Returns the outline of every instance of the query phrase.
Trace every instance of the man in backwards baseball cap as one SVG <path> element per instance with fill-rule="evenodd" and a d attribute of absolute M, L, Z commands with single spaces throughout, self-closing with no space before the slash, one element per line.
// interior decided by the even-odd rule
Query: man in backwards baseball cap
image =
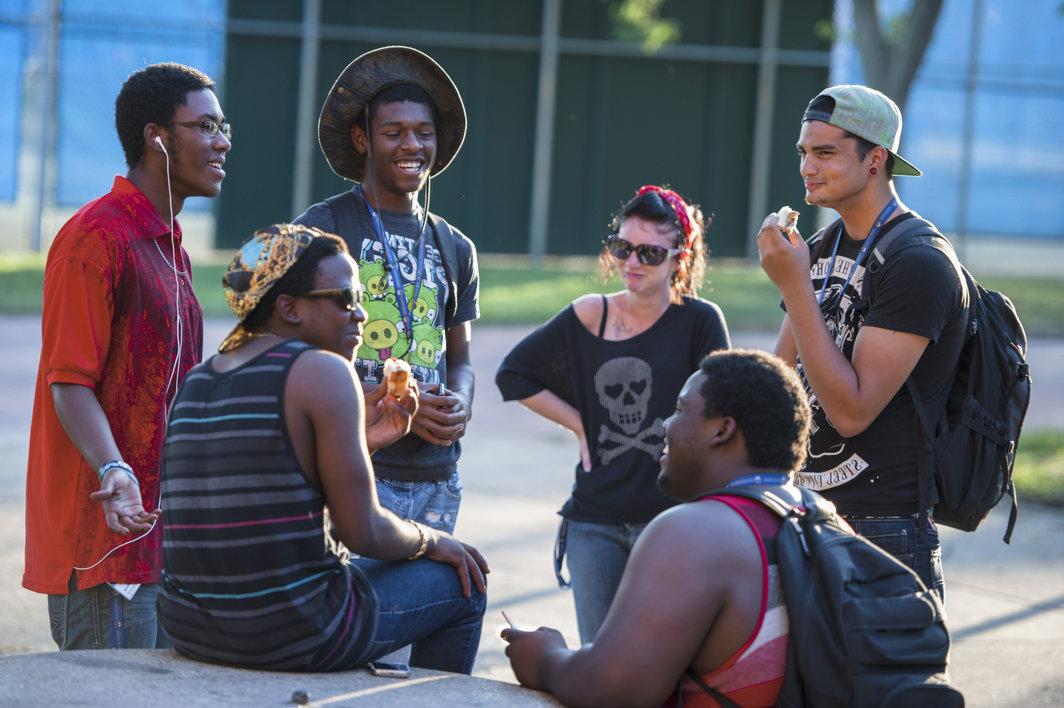
<path fill-rule="evenodd" d="M 810 396 L 813 421 L 808 460 L 795 480 L 832 500 L 854 528 L 916 571 L 928 587 L 943 593 L 939 532 L 929 514 L 934 501 L 929 474 L 920 479 L 916 413 L 905 384 L 911 375 L 926 411 L 943 412 L 966 333 L 969 298 L 953 248 L 929 223 L 900 201 L 892 179 L 897 175 L 920 176 L 920 170 L 898 153 L 903 120 L 897 105 L 883 93 L 859 84 L 828 87 L 808 103 L 797 145 L 806 203 L 836 210 L 840 218 L 804 243 L 797 228 L 781 229 L 776 213 L 767 217 L 757 238 L 761 265 L 781 293 L 785 314 L 775 353 L 797 367 Z"/>
<path fill-rule="evenodd" d="M 921 176 L 922 172 L 914 165 L 900 156 L 897 152 L 901 137 L 902 117 L 897 105 L 883 93 L 862 85 L 839 85 L 824 90 L 810 103 L 803 117 L 803 121 L 820 121 L 841 129 L 859 140 L 859 152 L 866 154 L 875 146 L 883 147 L 888 152 L 887 171 L 890 175 Z"/>

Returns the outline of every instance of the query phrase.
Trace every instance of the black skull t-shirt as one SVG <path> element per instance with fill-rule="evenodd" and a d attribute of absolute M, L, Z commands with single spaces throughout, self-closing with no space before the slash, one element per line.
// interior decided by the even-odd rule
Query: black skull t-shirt
<path fill-rule="evenodd" d="M 597 523 L 643 523 L 675 503 L 656 487 L 664 443 L 664 420 L 671 414 L 683 384 L 709 352 L 730 347 L 728 330 L 717 305 L 697 298 L 684 298 L 682 305 L 670 305 L 656 323 L 637 336 L 621 341 L 607 341 L 586 330 L 571 306 L 528 335 L 506 357 L 495 378 L 504 400 L 523 400 L 547 388 L 580 411 L 593 465 L 586 473 L 577 459 L 573 492 L 560 513 L 573 520 Z"/>

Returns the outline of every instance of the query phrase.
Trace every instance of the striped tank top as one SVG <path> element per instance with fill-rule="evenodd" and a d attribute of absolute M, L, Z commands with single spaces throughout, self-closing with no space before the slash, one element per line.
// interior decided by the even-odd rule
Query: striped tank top
<path fill-rule="evenodd" d="M 775 538 L 782 522 L 780 517 L 753 500 L 732 496 L 710 496 L 702 499 L 724 503 L 744 519 L 755 536 L 761 553 L 762 565 L 761 610 L 758 622 L 751 636 L 731 657 L 713 671 L 701 677 L 705 683 L 742 707 L 774 706 L 784 679 L 789 623 L 775 553 Z M 720 704 L 689 678 L 683 678 L 678 689 L 679 695 L 673 694 L 665 705 L 687 708 L 715 708 Z"/>
<path fill-rule="evenodd" d="M 284 388 L 292 363 L 311 346 L 297 341 L 285 341 L 230 372 L 213 372 L 210 359 L 190 371 L 175 399 L 165 439 L 162 484 L 164 570 L 160 579 L 158 618 L 177 651 L 195 659 L 273 670 L 306 671 L 338 670 L 360 665 L 375 630 L 376 598 L 361 572 L 343 563 L 329 547 L 324 527 L 324 499 L 320 486 L 310 483 L 295 456 L 284 418 Z"/>

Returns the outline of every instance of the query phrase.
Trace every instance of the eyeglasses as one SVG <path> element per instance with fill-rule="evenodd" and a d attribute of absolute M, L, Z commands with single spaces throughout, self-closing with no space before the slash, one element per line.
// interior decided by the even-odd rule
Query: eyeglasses
<path fill-rule="evenodd" d="M 360 289 L 356 291 L 349 287 L 340 289 L 321 289 L 309 291 L 301 295 L 305 297 L 333 299 L 345 309 L 352 312 L 362 305 L 363 299 L 363 290 Z"/>
<path fill-rule="evenodd" d="M 620 260 L 626 260 L 634 250 L 639 261 L 645 265 L 658 266 L 668 258 L 683 252 L 686 249 L 676 248 L 668 248 L 651 244 L 640 244 L 635 246 L 626 240 L 617 236 L 612 236 L 607 239 L 606 243 L 608 251 L 612 256 Z"/>
<path fill-rule="evenodd" d="M 171 124 L 187 127 L 197 127 L 203 135 L 214 138 L 220 131 L 228 141 L 232 136 L 232 127 L 230 123 L 226 121 L 220 122 L 210 119 L 204 119 L 196 121 L 172 121 Z"/>

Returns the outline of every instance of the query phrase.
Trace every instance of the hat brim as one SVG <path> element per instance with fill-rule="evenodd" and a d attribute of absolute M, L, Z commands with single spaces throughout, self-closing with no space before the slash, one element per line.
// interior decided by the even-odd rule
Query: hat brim
<path fill-rule="evenodd" d="M 892 176 L 922 176 L 922 172 L 914 165 L 897 154 L 888 150 L 890 154 L 894 159 L 894 163 L 892 172 Z"/>
<path fill-rule="evenodd" d="M 395 83 L 412 83 L 424 89 L 436 104 L 436 158 L 429 175 L 436 176 L 448 166 L 457 154 L 464 140 L 466 131 L 466 113 L 458 89 L 443 68 L 427 55 L 414 48 L 402 46 L 386 46 L 368 52 L 354 59 L 339 75 L 326 98 L 319 118 L 318 138 L 321 149 L 332 170 L 342 178 L 360 182 L 364 176 L 365 156 L 354 149 L 351 131 L 354 122 L 372 98 L 382 89 Z"/>

